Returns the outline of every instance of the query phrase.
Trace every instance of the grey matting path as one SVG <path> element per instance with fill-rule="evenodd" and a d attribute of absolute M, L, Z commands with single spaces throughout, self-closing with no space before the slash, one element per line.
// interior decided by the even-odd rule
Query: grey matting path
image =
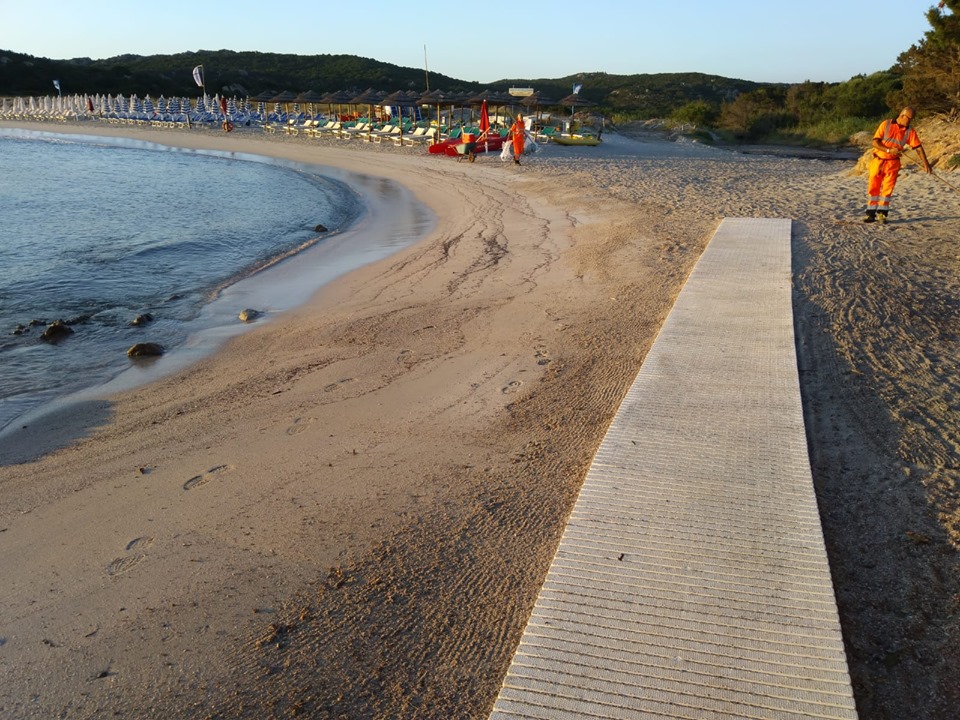
<path fill-rule="evenodd" d="M 727 218 L 722 222 L 683 289 L 597 452 L 494 708 L 491 718 L 587 719 L 592 718 L 772 718 L 857 718 L 808 459 L 795 354 L 791 297 L 790 220 Z"/>

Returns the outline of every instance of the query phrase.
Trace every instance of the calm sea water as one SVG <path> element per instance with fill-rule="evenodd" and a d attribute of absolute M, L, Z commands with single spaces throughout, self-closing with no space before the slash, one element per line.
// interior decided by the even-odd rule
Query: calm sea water
<path fill-rule="evenodd" d="M 80 389 L 104 383 L 131 365 L 125 351 L 136 342 L 158 342 L 168 350 L 183 346 L 198 328 L 225 321 L 203 316 L 212 301 L 243 279 L 278 272 L 294 254 L 298 259 L 335 239 L 362 216 L 368 200 L 360 189 L 317 168 L 191 151 L 177 151 L 137 141 L 95 141 L 4 131 L 0 136 L 0 430 L 26 412 Z M 330 252 L 318 262 L 337 266 L 335 275 L 387 254 L 417 238 L 430 222 L 420 210 L 406 224 L 401 217 L 391 238 L 382 238 L 343 265 Z M 74 332 L 58 343 L 39 340 L 47 323 L 64 319 Z M 328 277 L 321 269 L 312 272 L 301 293 L 288 292 L 287 305 L 303 300 Z M 149 313 L 154 320 L 142 328 L 130 324 L 135 316 Z M 410 210 L 412 201 L 402 197 L 400 205 Z M 367 184 L 381 187 L 383 180 L 367 179 Z M 331 232 L 317 233 L 319 223 Z M 237 307 L 229 315 L 235 325 Z"/>

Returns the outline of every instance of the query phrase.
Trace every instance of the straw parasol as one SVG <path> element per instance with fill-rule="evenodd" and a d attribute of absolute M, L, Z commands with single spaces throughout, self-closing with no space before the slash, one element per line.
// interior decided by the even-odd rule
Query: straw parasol
<path fill-rule="evenodd" d="M 558 102 L 562 106 L 571 108 L 571 118 L 572 120 L 576 107 L 591 107 L 596 105 L 596 104 L 579 95 L 579 93 L 573 93 L 565 97 Z"/>
<path fill-rule="evenodd" d="M 538 92 L 534 92 L 533 94 L 523 98 L 520 102 L 521 105 L 528 109 L 532 108 L 538 124 L 540 124 L 541 112 L 544 106 L 558 105 L 557 101 L 542 95 Z"/>
<path fill-rule="evenodd" d="M 309 90 L 302 93 L 296 97 L 296 102 L 308 105 L 310 109 L 309 113 L 312 120 L 314 113 L 313 105 L 324 101 L 324 96 L 316 91 Z"/>
<path fill-rule="evenodd" d="M 395 106 L 400 109 L 399 116 L 400 121 L 398 124 L 400 131 L 401 145 L 403 134 L 403 109 L 419 106 L 419 97 L 414 93 L 408 93 L 404 91 L 397 91 L 387 96 L 381 100 L 381 105 L 391 106 Z"/>
<path fill-rule="evenodd" d="M 337 105 L 337 120 L 340 120 L 341 114 L 341 106 L 344 104 L 349 102 L 352 96 L 345 91 L 341 90 L 327 93 L 322 97 L 321 102 L 330 105 L 330 113 L 333 114 L 333 106 Z"/>
<path fill-rule="evenodd" d="M 488 104 L 493 106 L 495 116 L 500 117 L 499 108 L 509 106 L 515 102 L 515 98 L 507 93 L 503 92 L 493 91 L 487 96 Z"/>
<path fill-rule="evenodd" d="M 285 105 L 285 113 L 289 116 L 289 104 L 295 102 L 298 95 L 288 90 L 280 93 L 271 98 L 270 102 L 281 104 Z"/>
<path fill-rule="evenodd" d="M 262 115 L 259 121 L 262 125 L 266 125 L 268 122 L 268 113 L 265 106 L 277 93 L 272 90 L 264 90 L 258 94 L 249 98 L 250 102 L 257 104 L 258 114 Z"/>
<path fill-rule="evenodd" d="M 436 123 L 437 121 L 437 132 L 435 136 L 435 142 L 439 142 L 441 124 L 441 107 L 449 105 L 451 109 L 451 123 L 452 119 L 453 109 L 460 96 L 453 93 L 447 93 L 438 89 L 421 95 L 419 101 L 421 105 L 436 106 L 437 112 Z"/>
<path fill-rule="evenodd" d="M 374 115 L 373 109 L 375 105 L 380 105 L 387 93 L 369 88 L 367 90 L 351 99 L 350 103 L 357 105 L 365 105 L 369 106 L 369 113 L 368 117 L 372 119 Z M 372 136 L 368 135 L 368 140 L 372 140 Z"/>

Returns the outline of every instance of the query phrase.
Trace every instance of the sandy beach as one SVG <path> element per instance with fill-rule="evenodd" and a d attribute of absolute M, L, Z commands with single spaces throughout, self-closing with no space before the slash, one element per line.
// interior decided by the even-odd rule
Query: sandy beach
<path fill-rule="evenodd" d="M 960 192 L 914 170 L 902 174 L 887 228 L 862 225 L 866 179 L 851 172 L 856 163 L 743 154 L 646 134 L 606 133 L 599 148 L 547 148 L 517 167 L 492 155 L 464 164 L 414 148 L 234 132 L 160 130 L 136 126 L 17 124 L 39 130 L 142 138 L 168 145 L 252 153 L 336 167 L 402 183 L 437 216 L 434 230 L 419 243 L 324 286 L 306 305 L 260 324 L 184 371 L 31 424 L 2 442 L 23 461 L 0 468 L 0 716 L 15 718 L 484 718 L 488 715 L 595 449 L 691 269 L 723 217 L 787 217 L 793 224 L 795 326 L 811 458 L 860 718 L 942 720 L 960 717 L 960 461 Z"/>

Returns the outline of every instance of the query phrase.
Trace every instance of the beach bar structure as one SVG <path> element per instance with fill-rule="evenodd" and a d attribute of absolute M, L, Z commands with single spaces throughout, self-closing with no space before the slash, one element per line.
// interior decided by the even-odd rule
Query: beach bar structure
<path fill-rule="evenodd" d="M 580 720 L 598 718 L 774 720 L 809 718 L 854 720 L 857 716 L 807 452 L 794 340 L 791 288 L 790 220 L 727 218 L 722 222 L 685 285 L 617 413 L 593 461 L 491 714 L 494 719 Z"/>

